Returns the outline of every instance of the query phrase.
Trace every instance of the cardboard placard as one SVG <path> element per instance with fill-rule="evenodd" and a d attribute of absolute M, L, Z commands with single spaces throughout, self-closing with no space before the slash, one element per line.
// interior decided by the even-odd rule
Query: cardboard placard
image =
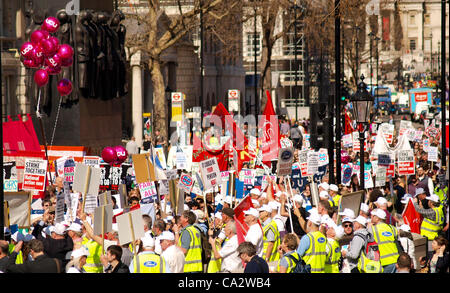
<path fill-rule="evenodd" d="M 101 158 L 97 156 L 84 156 L 83 159 L 83 164 L 94 167 L 99 168 L 100 168 L 100 164 Z"/>
<path fill-rule="evenodd" d="M 353 143 L 352 134 L 347 134 L 343 136 L 342 137 L 343 146 L 347 148 L 353 146 Z"/>
<path fill-rule="evenodd" d="M 132 155 L 133 165 L 135 171 L 137 184 L 138 183 L 143 183 L 152 181 L 156 181 L 154 166 L 151 161 L 149 153 L 146 153 L 142 154 L 136 154 Z"/>
<path fill-rule="evenodd" d="M 64 217 L 65 199 L 65 194 L 63 193 L 59 193 L 56 198 L 55 217 L 55 223 L 59 223 L 63 221 L 64 221 Z"/>
<path fill-rule="evenodd" d="M 4 182 L 3 187 L 4 192 L 17 192 L 18 190 L 18 180 L 17 175 L 16 162 L 4 162 L 3 165 L 3 178 Z"/>
<path fill-rule="evenodd" d="M 378 168 L 376 173 L 375 174 L 376 176 L 375 187 L 381 187 L 386 185 L 386 173 L 387 171 L 385 167 L 381 167 L 379 168 Z"/>
<path fill-rule="evenodd" d="M 165 195 L 170 194 L 169 185 L 169 180 L 160 180 L 159 183 L 159 194 L 161 195 Z"/>
<path fill-rule="evenodd" d="M 438 160 L 438 147 L 430 146 L 428 148 L 428 161 L 433 162 L 437 162 Z"/>
<path fill-rule="evenodd" d="M 117 216 L 116 219 L 118 226 L 119 241 L 120 245 L 123 245 L 132 242 L 145 236 L 144 223 L 142 217 L 142 213 L 140 209 L 136 209 L 127 213 Z"/>
<path fill-rule="evenodd" d="M 107 191 L 98 195 L 99 205 L 100 206 L 111 204 L 113 204 L 112 198 L 111 191 Z"/>
<path fill-rule="evenodd" d="M 365 192 L 361 190 L 353 193 L 343 194 L 341 198 L 339 207 L 338 212 L 338 217 L 337 223 L 339 226 L 342 222 L 342 217 L 339 213 L 340 213 L 346 208 L 353 210 L 355 216 L 359 215 L 361 203 L 363 199 L 364 193 Z"/>
<path fill-rule="evenodd" d="M 219 167 L 217 161 L 216 157 L 214 157 L 200 162 L 200 168 L 204 189 L 202 190 L 208 190 L 212 188 L 221 184 L 221 175 Z"/>
<path fill-rule="evenodd" d="M 75 170 L 73 188 L 72 186 L 73 191 L 81 192 L 84 196 L 85 193 L 97 196 L 98 195 L 101 175 L 101 169 L 93 167 L 80 163 L 76 163 Z"/>
<path fill-rule="evenodd" d="M 323 166 L 328 165 L 329 161 L 328 150 L 323 148 L 320 148 L 318 154 L 318 160 L 319 166 Z"/>
<path fill-rule="evenodd" d="M 47 167 L 47 161 L 38 159 L 27 159 L 25 160 L 24 173 L 22 189 L 25 190 L 30 190 L 43 191 L 45 190 L 45 186 Z"/>
<path fill-rule="evenodd" d="M 192 189 L 194 184 L 194 180 L 190 175 L 183 173 L 180 177 L 180 179 L 178 183 L 178 188 L 179 188 L 189 194 L 190 193 Z"/>
<path fill-rule="evenodd" d="M 401 150 L 400 152 L 399 150 L 397 154 L 398 158 L 398 173 L 400 176 L 405 175 L 414 175 L 415 173 L 415 168 L 414 151 L 412 150 Z"/>
<path fill-rule="evenodd" d="M 98 206 L 98 198 L 97 200 L 98 195 L 96 194 L 94 195 L 89 193 L 85 195 L 84 200 L 84 212 L 87 214 L 92 214 Z"/>
<path fill-rule="evenodd" d="M 310 151 L 309 150 L 307 157 L 307 162 L 308 166 L 307 168 L 308 172 L 308 176 L 312 176 L 316 173 L 318 172 L 319 166 L 319 156 L 318 152 Z"/>
<path fill-rule="evenodd" d="M 31 220 L 30 221 L 31 213 L 31 201 L 32 197 L 30 191 L 21 191 L 17 192 L 4 192 L 4 201 L 8 201 L 9 214 L 9 219 L 5 219 L 5 224 L 9 222 L 10 225 L 15 225 L 16 223 L 20 229 L 26 229 L 30 228 Z M 8 215 L 6 212 L 5 217 Z"/>
<path fill-rule="evenodd" d="M 141 199 L 152 197 L 155 195 L 157 195 L 157 192 L 155 184 L 152 180 L 151 182 L 138 183 L 141 196 Z"/>
<path fill-rule="evenodd" d="M 112 203 L 107 205 L 102 205 L 94 209 L 94 235 L 100 235 L 105 233 L 112 232 L 112 219 L 114 214 L 113 213 L 113 207 Z"/>
<path fill-rule="evenodd" d="M 292 166 L 294 159 L 294 150 L 291 146 L 290 148 L 280 148 L 278 152 L 277 171 L 277 177 L 291 175 L 292 171 Z"/>

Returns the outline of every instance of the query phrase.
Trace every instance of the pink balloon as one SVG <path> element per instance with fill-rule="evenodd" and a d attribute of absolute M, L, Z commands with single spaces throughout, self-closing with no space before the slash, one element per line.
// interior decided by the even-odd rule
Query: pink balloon
<path fill-rule="evenodd" d="M 36 71 L 34 75 L 34 80 L 39 87 L 41 87 L 47 84 L 49 80 L 49 75 L 47 71 L 42 69 L 40 69 Z"/>
<path fill-rule="evenodd" d="M 44 57 L 42 51 L 42 49 L 39 45 L 32 50 L 32 54 L 30 58 L 31 59 L 35 60 L 35 62 L 41 66 L 44 62 Z"/>
<path fill-rule="evenodd" d="M 45 19 L 44 22 L 41 27 L 44 30 L 50 33 L 54 33 L 59 29 L 60 23 L 58 19 L 54 17 L 49 17 Z"/>
<path fill-rule="evenodd" d="M 41 41 L 48 38 L 49 34 L 47 31 L 41 30 L 36 30 L 31 34 L 30 38 L 31 42 L 36 45 L 39 44 L 40 44 Z"/>
<path fill-rule="evenodd" d="M 41 47 L 42 45 L 42 50 L 45 57 L 48 57 L 54 54 L 56 50 L 55 51 L 55 46 L 53 42 L 48 39 L 43 39 L 40 43 Z"/>
<path fill-rule="evenodd" d="M 50 67 L 46 66 L 44 69 L 48 72 L 48 74 L 52 75 L 56 75 L 60 73 L 61 72 L 61 68 L 60 66 L 56 67 Z"/>
<path fill-rule="evenodd" d="M 61 58 L 61 66 L 64 67 L 69 67 L 73 65 L 73 58 L 71 58 L 65 59 Z"/>
<path fill-rule="evenodd" d="M 54 52 L 55 54 L 58 50 L 60 45 L 59 40 L 58 38 L 54 37 L 50 37 L 48 38 L 54 45 Z"/>
<path fill-rule="evenodd" d="M 114 148 L 112 147 L 105 147 L 102 152 L 101 155 L 102 159 L 107 163 L 114 163 L 117 159 L 117 155 Z"/>
<path fill-rule="evenodd" d="M 30 42 L 26 42 L 21 46 L 20 51 L 20 53 L 24 58 L 29 59 L 32 55 L 32 50 L 36 47 Z"/>
<path fill-rule="evenodd" d="M 24 59 L 23 62 L 24 66 L 28 68 L 38 68 L 40 66 L 35 60 L 31 59 Z"/>
<path fill-rule="evenodd" d="M 61 67 L 61 58 L 57 55 L 59 54 L 54 54 L 53 56 L 46 58 L 45 59 L 45 63 L 48 67 L 53 68 Z"/>
<path fill-rule="evenodd" d="M 66 59 L 72 58 L 74 53 L 73 48 L 69 45 L 65 44 L 61 44 L 58 51 L 58 54 L 61 58 Z"/>
<path fill-rule="evenodd" d="M 128 157 L 128 153 L 125 147 L 118 145 L 119 146 L 115 146 L 114 149 L 116 153 L 117 157 L 117 162 L 120 164 L 124 162 Z"/>
<path fill-rule="evenodd" d="M 59 81 L 57 85 L 57 89 L 61 96 L 65 96 L 70 94 L 72 91 L 72 82 L 67 79 L 63 79 Z"/>

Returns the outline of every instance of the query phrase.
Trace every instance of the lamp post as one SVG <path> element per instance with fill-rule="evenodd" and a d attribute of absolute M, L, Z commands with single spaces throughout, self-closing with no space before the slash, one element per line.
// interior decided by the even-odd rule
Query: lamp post
<path fill-rule="evenodd" d="M 376 42 L 376 53 L 377 51 L 376 60 L 376 87 L 378 88 L 379 69 L 379 53 L 378 42 L 380 39 L 380 38 L 376 36 L 374 39 Z"/>
<path fill-rule="evenodd" d="M 294 80 L 295 86 L 294 84 L 295 104 L 295 120 L 298 121 L 298 101 L 297 82 L 298 71 L 297 56 L 297 9 L 298 7 L 296 2 L 293 7 L 294 11 L 294 35 L 293 39 L 294 43 L 294 63 L 296 68 L 295 69 L 295 76 Z"/>
<path fill-rule="evenodd" d="M 360 189 L 364 191 L 364 145 L 365 137 L 364 133 L 365 131 L 364 126 L 368 123 L 370 118 L 370 114 L 372 107 L 374 99 L 372 95 L 367 91 L 367 86 L 364 82 L 364 75 L 361 75 L 360 80 L 361 80 L 358 84 L 356 93 L 353 95 L 351 100 L 353 108 L 353 115 L 356 121 L 359 126 L 360 154 Z"/>

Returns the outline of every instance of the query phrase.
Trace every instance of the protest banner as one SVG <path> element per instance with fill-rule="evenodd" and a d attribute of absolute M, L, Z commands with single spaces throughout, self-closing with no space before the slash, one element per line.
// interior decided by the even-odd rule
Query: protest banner
<path fill-rule="evenodd" d="M 55 217 L 55 220 L 54 218 L 55 223 L 59 223 L 63 221 L 64 221 L 64 215 L 65 201 L 65 197 L 64 193 L 58 193 L 56 197 Z"/>
<path fill-rule="evenodd" d="M 141 195 L 141 199 L 143 199 L 155 196 L 156 194 L 157 196 L 157 192 L 155 184 L 153 181 L 148 182 L 140 183 L 137 185 L 139 186 L 139 190 Z"/>
<path fill-rule="evenodd" d="M 94 235 L 102 235 L 102 255 L 104 255 L 105 248 L 104 241 L 105 233 L 112 232 L 113 205 L 111 204 L 107 204 L 109 205 L 102 205 L 94 209 L 94 228 L 93 226 L 94 232 L 93 230 Z"/>
<path fill-rule="evenodd" d="M 438 147 L 429 146 L 428 149 L 428 158 L 427 160 L 431 162 L 437 162 L 438 160 Z"/>
<path fill-rule="evenodd" d="M 76 165 L 74 160 L 72 159 L 67 159 L 64 163 L 64 181 L 66 182 L 73 183 L 74 181 L 75 167 Z"/>
<path fill-rule="evenodd" d="M 183 173 L 180 177 L 180 179 L 178 183 L 178 187 L 188 194 L 190 193 L 194 184 L 194 182 L 193 178 L 189 175 L 185 173 Z"/>
<path fill-rule="evenodd" d="M 92 197 L 95 197 L 95 208 L 97 205 L 97 196 L 99 191 L 101 172 L 99 168 L 92 167 L 81 163 L 76 163 L 74 178 L 74 181 L 72 189 L 77 192 L 81 192 L 83 196 L 83 203 L 82 210 L 85 210 L 85 206 L 88 194 Z M 90 198 L 90 204 L 88 210 L 90 210 L 94 207 L 92 198 Z"/>
<path fill-rule="evenodd" d="M 420 230 L 421 224 L 423 220 L 423 216 L 417 212 L 414 206 L 412 199 L 409 199 L 407 204 L 402 214 L 402 217 L 405 223 L 405 224 L 409 225 L 412 233 L 415 233 L 420 234 Z"/>
<path fill-rule="evenodd" d="M 208 190 L 216 186 L 221 184 L 221 175 L 217 160 L 214 156 L 213 158 L 208 159 L 200 162 L 200 170 L 204 187 L 203 191 L 204 190 Z"/>
<path fill-rule="evenodd" d="M 318 152 L 310 151 L 309 151 L 307 155 L 307 168 L 308 176 L 312 176 L 316 173 L 318 172 L 319 166 L 319 156 Z"/>
<path fill-rule="evenodd" d="M 394 125 L 392 124 L 386 123 L 382 123 L 380 126 L 380 130 L 382 131 L 385 138 L 388 144 L 391 144 L 393 140 L 394 129 Z"/>
<path fill-rule="evenodd" d="M 250 196 L 246 196 L 234 209 L 235 216 L 234 217 L 236 224 L 242 232 L 241 236 L 243 236 L 242 239 L 246 236 L 249 227 L 245 222 L 245 218 L 244 211 L 254 207 Z"/>
<path fill-rule="evenodd" d="M 387 170 L 386 167 L 381 167 L 379 168 L 378 168 L 375 174 L 376 178 L 375 185 L 375 187 L 382 187 L 386 185 L 386 174 Z"/>
<path fill-rule="evenodd" d="M 84 156 L 83 159 L 83 164 L 94 167 L 100 168 L 100 164 L 101 158 L 98 156 Z"/>
<path fill-rule="evenodd" d="M 135 210 L 116 216 L 116 220 L 118 225 L 119 243 L 130 243 L 130 242 L 134 244 L 136 240 L 141 238 L 145 236 L 144 225 L 142 215 L 140 208 Z M 133 251 L 135 255 L 137 255 L 137 251 L 136 247 L 133 247 Z"/>
<path fill-rule="evenodd" d="M 47 167 L 47 160 L 31 159 L 26 159 L 25 164 L 23 182 L 22 190 L 29 190 L 44 191 L 45 187 Z"/>
<path fill-rule="evenodd" d="M 152 181 L 156 181 L 155 171 L 154 166 L 150 159 L 151 155 L 152 154 L 146 153 L 142 154 L 136 154 L 132 155 L 133 165 L 135 172 L 136 176 L 136 180 L 138 184 Z"/>
<path fill-rule="evenodd" d="M 9 221 L 9 225 L 17 225 L 21 229 L 29 229 L 31 224 L 31 203 L 32 199 L 30 191 L 20 191 L 18 192 L 4 192 L 4 199 L 8 204 L 9 213 L 9 218 L 6 219 L 5 224 Z M 5 216 L 7 215 L 5 212 Z"/>
<path fill-rule="evenodd" d="M 292 171 L 292 166 L 294 158 L 294 150 L 291 146 L 290 148 L 280 148 L 278 152 L 277 171 L 277 177 L 286 176 L 286 175 L 290 175 Z"/>
<path fill-rule="evenodd" d="M 329 161 L 328 152 L 328 150 L 324 148 L 320 148 L 318 154 L 318 167 L 328 165 Z"/>
<path fill-rule="evenodd" d="M 397 152 L 398 160 L 398 174 L 399 176 L 408 175 L 414 175 L 415 173 L 415 168 L 414 151 L 412 150 L 401 150 Z"/>
<path fill-rule="evenodd" d="M 342 222 L 342 217 L 339 213 L 340 213 L 346 208 L 353 210 L 355 216 L 359 215 L 360 208 L 362 200 L 363 200 L 364 192 L 363 190 L 355 192 L 342 195 L 338 211 L 338 216 L 337 224 L 340 225 Z"/>
<path fill-rule="evenodd" d="M 16 164 L 15 162 L 4 162 L 3 165 L 3 178 L 4 182 L 3 187 L 4 192 L 17 192 L 18 190 L 18 182 Z"/>

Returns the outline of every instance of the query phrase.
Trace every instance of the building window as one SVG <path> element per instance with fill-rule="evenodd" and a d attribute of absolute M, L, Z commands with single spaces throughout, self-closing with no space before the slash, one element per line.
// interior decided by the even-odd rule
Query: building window
<path fill-rule="evenodd" d="M 410 14 L 409 19 L 409 25 L 415 26 L 416 25 L 416 21 L 415 16 L 417 15 L 413 14 Z"/>
<path fill-rule="evenodd" d="M 414 38 L 415 39 L 410 39 L 409 42 L 409 47 L 411 51 L 417 50 L 416 49 L 416 39 Z"/>
<path fill-rule="evenodd" d="M 247 44 L 246 48 L 247 54 L 248 57 L 255 56 L 255 34 L 251 33 L 250 33 L 248 34 L 247 35 Z M 258 57 L 261 53 L 261 39 L 259 34 L 256 34 L 256 54 Z"/>
<path fill-rule="evenodd" d="M 430 14 L 425 14 L 424 17 L 424 23 L 428 25 L 429 23 L 430 25 Z"/>

